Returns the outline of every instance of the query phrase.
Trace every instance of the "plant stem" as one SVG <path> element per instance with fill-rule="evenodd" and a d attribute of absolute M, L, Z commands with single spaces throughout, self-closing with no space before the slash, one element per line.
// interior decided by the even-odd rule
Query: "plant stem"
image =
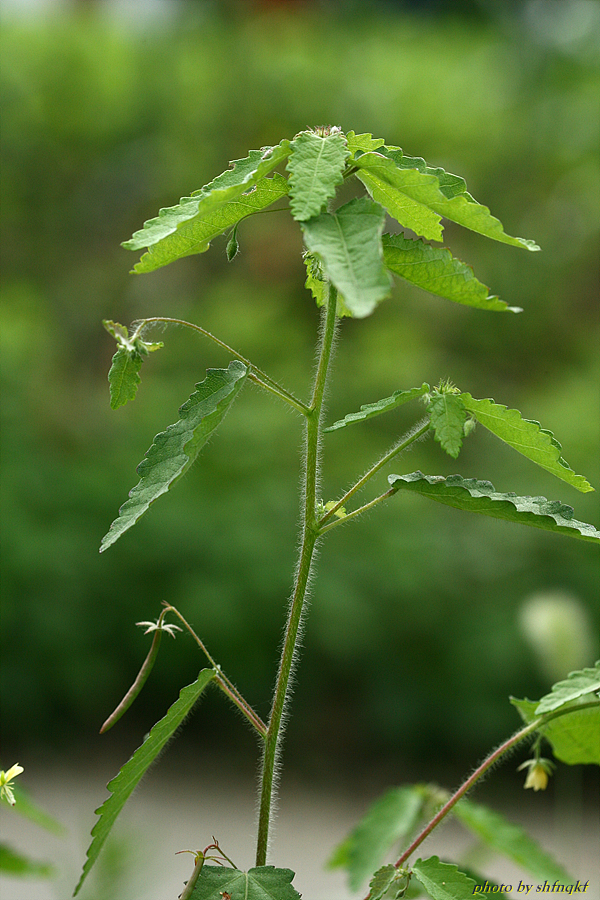
<path fill-rule="evenodd" d="M 203 642 L 180 612 L 168 602 L 164 602 L 165 612 L 171 611 L 177 616 L 194 639 L 215 671 L 215 682 L 219 687 L 240 710 L 264 739 L 268 728 L 262 720 L 223 672 L 220 665 L 214 660 Z"/>
<path fill-rule="evenodd" d="M 290 605 L 279 669 L 265 743 L 262 771 L 256 857 L 256 866 L 266 865 L 270 823 L 275 785 L 275 772 L 290 679 L 295 658 L 298 638 L 314 550 L 319 536 L 316 520 L 317 489 L 320 452 L 319 448 L 320 426 L 324 393 L 335 334 L 337 293 L 334 287 L 330 285 L 324 323 L 321 334 L 318 362 L 311 403 L 306 423 L 306 450 L 304 464 L 304 516 L 301 548 L 294 589 Z"/>
<path fill-rule="evenodd" d="M 346 514 L 342 517 L 336 519 L 320 529 L 320 536 L 331 530 L 336 526 L 344 524 L 348 521 L 358 516 L 382 502 L 397 493 L 398 488 L 390 488 L 389 490 L 365 504 L 361 507 Z"/>
<path fill-rule="evenodd" d="M 595 700 L 594 702 L 582 703 L 575 707 L 566 707 L 548 713 L 537 718 L 515 733 L 488 756 L 448 800 L 403 853 L 394 865 L 396 868 L 400 868 L 425 839 L 453 808 L 456 804 L 495 763 L 518 743 L 529 735 L 542 728 L 555 718 L 588 708 L 597 708 L 598 704 Z"/>
<path fill-rule="evenodd" d="M 136 331 L 141 332 L 146 325 L 159 324 L 175 324 L 189 328 L 198 332 L 229 352 L 248 367 L 249 373 L 248 377 L 257 384 L 294 407 L 299 412 L 306 416 L 309 412 L 309 408 L 264 372 L 227 344 L 200 326 L 180 319 L 168 317 L 152 317 L 141 320 Z"/>
<path fill-rule="evenodd" d="M 427 433 L 430 426 L 429 418 L 419 423 L 408 436 L 403 438 L 397 443 L 354 484 L 318 522 L 322 534 L 325 529 L 323 527 L 348 500 L 358 491 L 384 466 L 412 443 Z M 379 498 L 375 502 L 385 499 L 397 491 L 387 492 Z M 353 515 L 363 511 L 374 504 L 369 504 L 349 515 Z M 339 519 L 340 523 L 344 520 Z"/>

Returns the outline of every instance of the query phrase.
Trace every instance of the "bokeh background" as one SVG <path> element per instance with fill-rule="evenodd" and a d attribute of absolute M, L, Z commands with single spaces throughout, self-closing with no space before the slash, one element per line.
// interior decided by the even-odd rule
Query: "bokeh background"
<path fill-rule="evenodd" d="M 228 265 L 222 238 L 206 253 L 142 277 L 128 274 L 136 257 L 119 247 L 144 220 L 211 180 L 232 160 L 317 123 L 367 131 L 466 178 L 469 190 L 502 220 L 508 232 L 537 240 L 544 252 L 530 255 L 447 224 L 447 243 L 499 297 L 525 310 L 520 316 L 485 314 L 400 286 L 369 320 L 344 322 L 331 393 L 330 420 L 398 390 L 449 376 L 463 390 L 516 407 L 556 433 L 571 466 L 599 486 L 598 276 L 600 4 L 593 0 L 463 0 L 459 2 L 222 2 L 173 0 L 4 2 L 2 53 L 2 330 L 3 452 L 2 765 L 47 758 L 78 765 L 133 749 L 203 662 L 188 638 L 166 643 L 147 687 L 116 732 L 99 739 L 97 728 L 134 678 L 149 641 L 133 623 L 156 617 L 166 599 L 186 614 L 221 665 L 262 715 L 266 717 L 295 558 L 301 422 L 256 389 L 247 389 L 193 471 L 108 553 L 98 556 L 99 542 L 136 479 L 135 469 L 156 432 L 164 430 L 209 366 L 227 365 L 227 355 L 180 329 L 164 333 L 165 349 L 146 362 L 137 402 L 111 413 L 106 376 L 114 346 L 100 322 L 163 314 L 195 321 L 237 348 L 301 397 L 307 395 L 319 314 L 303 284 L 300 229 L 285 215 L 259 217 L 239 227 L 241 254 Z M 600 626 L 598 558 L 586 543 L 447 510 L 417 498 L 397 498 L 386 508 L 332 534 L 321 553 L 286 742 L 285 765 L 298 783 L 359 785 L 368 792 L 412 778 L 452 782 L 518 724 L 507 695 L 538 697 L 571 669 L 594 663 Z M 551 497 L 573 505 L 577 519 L 599 523 L 596 495 L 580 495 L 478 431 L 455 463 L 429 441 L 395 464 L 394 469 L 490 479 L 498 489 Z M 254 779 L 257 748 L 247 728 L 215 692 L 188 723 L 173 753 L 193 752 Z M 406 409 L 326 438 L 323 483 L 325 499 L 336 496 L 413 421 Z"/>

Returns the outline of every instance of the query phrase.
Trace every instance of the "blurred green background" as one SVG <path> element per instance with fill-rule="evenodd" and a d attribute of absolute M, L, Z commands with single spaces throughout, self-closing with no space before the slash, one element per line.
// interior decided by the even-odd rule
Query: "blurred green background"
<path fill-rule="evenodd" d="M 476 312 L 403 286 L 366 321 L 344 321 L 331 394 L 330 421 L 397 390 L 448 377 L 477 397 L 493 397 L 554 431 L 571 466 L 599 487 L 597 335 L 598 257 L 598 126 L 600 6 L 594 1 L 437 3 L 193 2 L 122 4 L 90 1 L 49 6 L 44 15 L 4 15 L 2 80 L 3 650 L 4 753 L 22 761 L 29 747 L 55 754 L 97 753 L 123 740 L 133 747 L 203 663 L 188 638 L 165 642 L 154 675 L 114 737 L 96 738 L 98 727 L 134 678 L 149 643 L 134 622 L 157 617 L 162 599 L 178 605 L 249 700 L 266 717 L 295 558 L 301 422 L 257 389 L 247 389 L 193 471 L 108 553 L 98 556 L 98 543 L 136 480 L 135 468 L 156 433 L 170 424 L 208 366 L 226 365 L 229 357 L 181 329 L 164 333 L 165 349 L 146 362 L 136 404 L 110 412 L 106 376 L 115 342 L 100 327 L 105 316 L 122 322 L 158 314 L 188 318 L 215 333 L 306 398 L 319 315 L 304 286 L 300 231 L 288 216 L 264 216 L 240 225 L 241 254 L 228 265 L 222 238 L 207 253 L 142 277 L 128 274 L 136 257 L 119 247 L 144 221 L 212 179 L 233 159 L 319 123 L 367 131 L 466 178 L 470 191 L 502 220 L 508 232 L 537 240 L 544 252 L 530 255 L 447 225 L 447 244 L 502 298 L 525 309 L 520 316 Z M 449 510 L 419 499 L 397 497 L 387 508 L 331 535 L 321 552 L 288 733 L 285 761 L 305 775 L 365 769 L 438 777 L 449 768 L 465 769 L 518 724 L 507 695 L 537 697 L 571 668 L 593 663 L 600 624 L 598 557 L 591 545 Z M 599 524 L 596 495 L 580 495 L 478 431 L 455 463 L 429 440 L 392 468 L 487 478 L 500 490 L 540 494 L 574 505 L 577 518 Z M 336 496 L 411 423 L 411 408 L 326 437 L 323 481 L 324 499 Z M 181 740 L 221 754 L 242 754 L 254 764 L 254 738 L 215 692 L 187 726 Z"/>

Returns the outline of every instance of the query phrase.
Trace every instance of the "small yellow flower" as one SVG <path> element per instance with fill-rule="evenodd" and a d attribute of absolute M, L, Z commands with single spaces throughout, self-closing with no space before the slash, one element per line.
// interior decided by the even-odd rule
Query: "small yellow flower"
<path fill-rule="evenodd" d="M 518 771 L 528 769 L 527 775 L 524 785 L 524 789 L 532 788 L 534 791 L 545 790 L 547 786 L 549 777 L 552 773 L 553 765 L 548 759 L 540 758 L 528 760 L 518 767 Z"/>
<path fill-rule="evenodd" d="M 10 805 L 15 805 L 15 800 L 11 784 L 10 783 L 13 779 L 24 771 L 23 767 L 18 764 L 14 764 L 8 771 L 0 770 L 0 797 L 7 800 Z"/>

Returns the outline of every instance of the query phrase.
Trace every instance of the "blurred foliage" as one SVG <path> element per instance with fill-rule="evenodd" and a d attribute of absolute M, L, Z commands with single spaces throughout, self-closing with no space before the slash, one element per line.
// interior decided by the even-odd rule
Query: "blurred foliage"
<path fill-rule="evenodd" d="M 3 698 L 6 742 L 24 756 L 27 745 L 62 750 L 88 740 L 134 678 L 148 645 L 133 622 L 157 616 L 163 598 L 180 607 L 248 698 L 266 715 L 295 556 L 301 422 L 257 390 L 248 388 L 194 470 L 117 546 L 99 558 L 98 543 L 136 480 L 135 469 L 156 432 L 165 429 L 208 366 L 228 364 L 220 350 L 176 329 L 161 335 L 167 347 L 147 363 L 136 403 L 111 413 L 106 378 L 114 343 L 100 325 L 102 317 L 128 322 L 142 315 L 171 315 L 196 321 L 242 351 L 291 389 L 305 395 L 319 315 L 304 285 L 300 231 L 286 215 L 265 215 L 239 228 L 240 255 L 228 265 L 223 238 L 207 253 L 144 277 L 127 274 L 136 259 L 119 247 L 143 221 L 213 178 L 232 159 L 317 123 L 370 132 L 467 178 L 469 190 L 497 214 L 511 233 L 538 240 L 544 252 L 532 256 L 447 225 L 448 242 L 495 294 L 525 310 L 519 317 L 476 312 L 403 287 L 367 321 L 344 321 L 329 421 L 393 391 L 450 376 L 461 389 L 519 408 L 555 432 L 570 464 L 599 487 L 596 350 L 598 218 L 598 16 L 586 19 L 580 4 L 565 1 L 582 26 L 561 31 L 536 3 L 482 4 L 480 16 L 422 15 L 400 3 L 344 14 L 333 4 L 180 4 L 165 23 L 110 19 L 101 3 L 81 3 L 73 13 L 5 22 L 2 36 L 3 302 Z M 418 498 L 400 497 L 366 520 L 331 534 L 321 554 L 288 740 L 290 760 L 311 770 L 385 757 L 435 766 L 442 760 L 467 764 L 517 725 L 506 695 L 537 696 L 549 687 L 519 628 L 519 608 L 531 593 L 559 589 L 586 605 L 594 635 L 599 627 L 597 558 L 586 544 L 441 509 Z M 595 495 L 581 496 L 480 432 L 454 463 L 428 441 L 394 468 L 489 478 L 498 489 L 540 494 L 574 504 L 578 519 L 598 523 Z M 411 422 L 409 407 L 326 439 L 325 500 L 332 498 Z M 188 639 L 167 642 L 151 681 L 125 720 L 138 737 L 174 699 L 181 684 L 193 681 L 202 662 Z M 244 727 L 214 695 L 186 730 L 206 747 L 245 744 Z"/>

